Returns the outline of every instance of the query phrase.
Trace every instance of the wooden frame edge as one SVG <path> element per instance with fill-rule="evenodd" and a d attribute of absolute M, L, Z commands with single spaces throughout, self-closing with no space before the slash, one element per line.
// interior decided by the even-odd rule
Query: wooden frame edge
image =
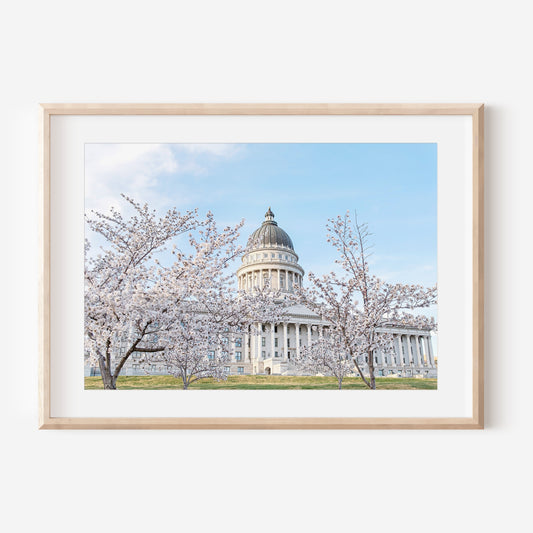
<path fill-rule="evenodd" d="M 370 419 L 358 418 L 143 418 L 48 418 L 41 424 L 40 429 L 168 429 L 190 430 L 192 429 L 221 430 L 246 429 L 263 430 L 302 429 L 306 430 L 321 429 L 349 430 L 360 429 L 406 429 L 410 430 L 433 429 L 483 429 L 483 425 L 473 418 L 425 418 L 421 419 L 405 418 L 374 418 Z"/>
<path fill-rule="evenodd" d="M 484 428 L 484 105 L 479 105 L 472 114 L 473 140 L 473 180 L 472 184 L 473 188 L 473 276 L 473 324 L 473 417 L 480 426 Z"/>
<path fill-rule="evenodd" d="M 38 372 L 39 390 L 39 428 L 45 427 L 49 419 L 50 409 L 50 328 L 51 313 L 50 302 L 50 198 L 50 112 L 42 105 L 40 111 L 40 165 L 41 175 L 39 195 L 40 206 L 39 247 L 40 262 L 39 277 L 39 306 L 38 310 L 39 320 L 39 368 Z"/>
<path fill-rule="evenodd" d="M 41 107 L 51 115 L 96 115 L 100 114 L 109 115 L 220 115 L 344 115 L 348 114 L 359 115 L 472 115 L 483 104 L 429 104 L 391 103 L 369 104 L 339 103 L 335 104 L 319 103 L 242 103 L 238 104 L 226 103 L 160 103 L 156 104 L 144 103 L 43 103 Z"/>
<path fill-rule="evenodd" d="M 235 104 L 218 103 L 204 104 L 186 104 L 40 103 L 40 158 L 41 162 L 40 199 L 40 216 L 39 328 L 39 429 L 484 429 L 484 104 L 327 104 L 309 103 L 305 104 L 263 103 Z M 473 413 L 471 418 L 222 418 L 51 418 L 50 389 L 50 143 L 50 121 L 52 115 L 100 115 L 341 115 L 471 115 L 473 125 L 473 337 Z"/>

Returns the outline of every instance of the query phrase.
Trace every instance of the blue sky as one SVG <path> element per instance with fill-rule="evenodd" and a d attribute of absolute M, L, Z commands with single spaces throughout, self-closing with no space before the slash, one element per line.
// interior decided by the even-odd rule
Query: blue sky
<path fill-rule="evenodd" d="M 160 210 L 175 206 L 180 210 L 198 207 L 201 213 L 212 210 L 220 225 L 233 224 L 244 218 L 246 222 L 241 237 L 243 244 L 251 232 L 262 223 L 266 209 L 271 206 L 279 225 L 290 234 L 304 270 L 321 274 L 330 271 L 336 253 L 326 242 L 325 226 L 328 218 L 357 209 L 359 221 L 368 223 L 374 245 L 372 261 L 374 272 L 389 281 L 433 285 L 437 279 L 437 144 L 245 144 L 229 145 L 87 144 L 86 149 L 86 209 L 108 210 L 111 205 L 123 208 L 119 195 L 123 192 Z"/>

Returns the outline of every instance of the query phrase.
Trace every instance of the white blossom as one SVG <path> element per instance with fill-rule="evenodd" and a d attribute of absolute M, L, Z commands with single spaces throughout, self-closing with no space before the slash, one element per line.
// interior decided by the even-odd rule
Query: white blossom
<path fill-rule="evenodd" d="M 172 209 L 161 219 L 154 212 L 124 196 L 136 213 L 126 221 L 116 209 L 108 216 L 97 213 L 87 220 L 89 228 L 105 238 L 108 246 L 96 257 L 90 257 L 90 245 L 86 240 L 85 283 L 85 322 L 86 354 L 100 369 L 105 389 L 115 389 L 117 377 L 132 354 L 142 354 L 141 362 L 149 372 L 154 364 L 162 365 L 169 373 L 182 380 L 185 389 L 194 381 L 207 377 L 225 379 L 224 367 L 231 356 L 223 338 L 245 331 L 253 333 L 255 321 L 280 321 L 285 305 L 277 303 L 278 296 L 267 288 L 248 294 L 233 291 L 234 276 L 228 265 L 244 251 L 236 244 L 242 223 L 219 230 L 211 212 L 201 221 L 196 210 L 181 214 Z M 170 266 L 163 266 L 154 256 L 174 239 L 187 232 L 189 252 L 181 251 L 175 244 L 172 250 L 174 261 Z"/>
<path fill-rule="evenodd" d="M 336 263 L 340 266 L 342 274 L 338 275 L 332 272 L 321 277 L 309 274 L 311 288 L 297 288 L 297 296 L 302 303 L 330 324 L 333 332 L 328 343 L 334 339 L 338 350 L 349 355 L 357 372 L 369 388 L 375 389 L 374 362 L 373 352 L 380 350 L 385 353 L 393 351 L 392 335 L 381 331 L 388 326 L 409 326 L 434 330 L 435 326 L 433 319 L 411 313 L 416 309 L 428 307 L 436 302 L 437 292 L 436 286 L 428 288 L 422 286 L 396 283 L 387 283 L 370 272 L 369 263 L 369 235 L 367 225 L 358 223 L 357 218 L 353 222 L 348 211 L 344 216 L 329 220 L 327 227 L 327 240 L 338 252 Z M 319 357 L 327 346 L 323 343 L 317 346 Z M 368 363 L 368 375 L 363 372 L 363 361 Z M 330 355 L 334 359 L 338 358 L 338 354 L 332 351 Z"/>

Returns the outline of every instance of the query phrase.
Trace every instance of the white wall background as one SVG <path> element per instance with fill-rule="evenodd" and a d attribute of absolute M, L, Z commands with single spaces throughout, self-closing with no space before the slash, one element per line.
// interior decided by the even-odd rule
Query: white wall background
<path fill-rule="evenodd" d="M 466 531 L 527 530 L 530 517 L 531 439 L 530 305 L 531 297 L 531 163 L 532 85 L 530 54 L 533 45 L 527 1 L 370 1 L 170 2 L 50 1 L 13 1 L 0 12 L 1 97 L 0 148 L 2 255 L 2 372 L 0 404 L 2 411 L 0 523 L 6 531 L 207 531 L 213 528 L 237 531 L 328 531 L 343 528 L 383 531 Z M 37 264 L 38 102 L 140 102 L 486 102 L 486 346 L 486 431 L 292 432 L 171 432 L 37 431 Z"/>

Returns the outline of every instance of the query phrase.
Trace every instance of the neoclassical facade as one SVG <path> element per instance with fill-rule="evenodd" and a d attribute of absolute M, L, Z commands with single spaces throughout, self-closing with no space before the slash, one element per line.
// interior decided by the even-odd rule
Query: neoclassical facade
<path fill-rule="evenodd" d="M 289 320 L 283 324 L 257 324 L 257 330 L 262 334 L 248 335 L 228 341 L 236 344 L 230 352 L 235 354 L 227 370 L 231 374 L 289 374 L 298 373 L 298 369 L 291 362 L 291 358 L 298 354 L 301 348 L 308 345 L 328 327 L 328 323 L 301 305 L 289 307 Z M 262 224 L 249 238 L 249 252 L 243 256 L 241 265 L 237 271 L 238 284 L 239 290 L 250 291 L 257 287 L 264 287 L 268 282 L 271 287 L 284 293 L 292 293 L 295 286 L 301 286 L 304 274 L 290 236 L 274 221 L 274 214 L 269 207 Z M 377 376 L 395 375 L 402 377 L 436 377 L 437 373 L 436 361 L 431 340 L 431 332 L 427 330 L 401 327 L 390 324 L 382 330 L 394 336 L 395 354 L 374 353 L 374 363 Z"/>

